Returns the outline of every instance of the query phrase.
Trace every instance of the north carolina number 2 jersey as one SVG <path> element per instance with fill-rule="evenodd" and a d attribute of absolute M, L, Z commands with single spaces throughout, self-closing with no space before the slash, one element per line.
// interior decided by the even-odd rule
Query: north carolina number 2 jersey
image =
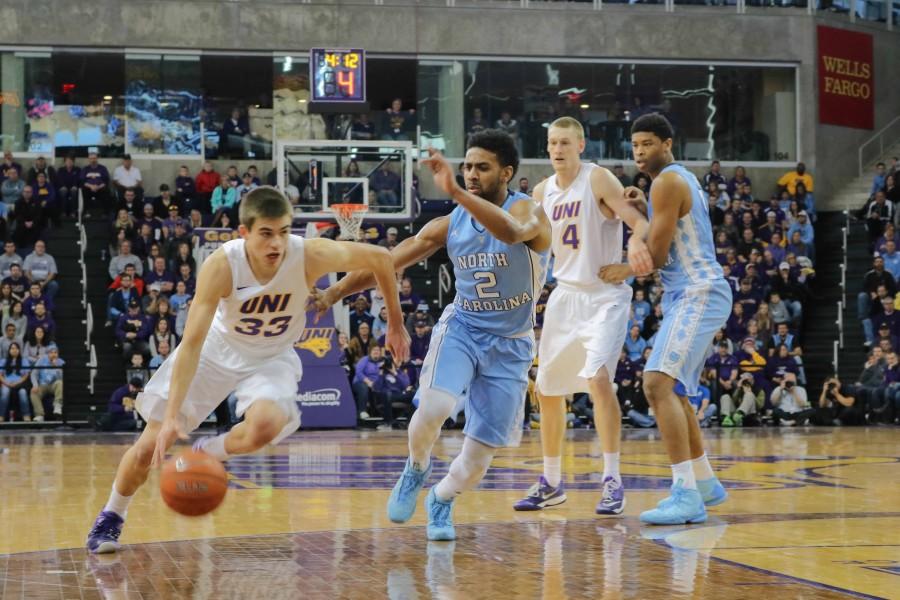
<path fill-rule="evenodd" d="M 290 235 L 285 256 L 274 277 L 265 286 L 256 281 L 245 252 L 245 243 L 243 239 L 236 239 L 226 242 L 222 247 L 231 269 L 232 279 L 232 294 L 220 300 L 210 328 L 241 353 L 257 357 L 272 357 L 292 347 L 295 341 L 299 339 L 305 327 L 305 310 L 309 290 L 305 279 L 304 240 L 300 236 Z"/>
<path fill-rule="evenodd" d="M 559 186 L 556 174 L 552 176 L 545 183 L 541 205 L 551 223 L 552 229 L 553 275 L 560 283 L 579 288 L 604 286 L 598 275 L 601 266 L 622 263 L 623 231 L 622 221 L 617 218 L 607 218 L 599 207 L 592 189 L 590 179 L 593 170 L 601 167 L 588 163 L 582 163 L 576 178 L 568 188 L 563 189 Z"/>
<path fill-rule="evenodd" d="M 537 253 L 524 243 L 506 244 L 496 239 L 462 207 L 456 207 L 450 216 L 447 243 L 447 251 L 454 268 L 456 295 L 454 302 L 455 316 L 467 326 L 503 337 L 517 337 L 532 332 L 535 324 L 535 302 L 544 283 L 549 252 Z M 510 192 L 502 208 L 507 211 L 516 202 L 528 196 Z"/>

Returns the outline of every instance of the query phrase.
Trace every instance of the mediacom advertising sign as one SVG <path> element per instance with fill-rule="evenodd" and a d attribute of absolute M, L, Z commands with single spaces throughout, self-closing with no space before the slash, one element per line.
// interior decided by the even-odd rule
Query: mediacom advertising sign
<path fill-rule="evenodd" d="M 299 385 L 297 398 L 298 406 L 301 412 L 301 428 L 310 428 L 353 427 L 356 425 L 356 407 L 347 376 L 340 364 L 342 353 L 338 343 L 338 333 L 335 327 L 333 309 L 329 309 L 316 324 L 314 311 L 307 312 L 307 326 L 294 345 L 303 366 L 303 375 Z M 329 284 L 326 277 L 318 283 L 318 287 L 324 289 Z"/>
<path fill-rule="evenodd" d="M 819 25 L 818 30 L 818 61 L 819 123 L 864 129 L 874 129 L 874 83 L 873 40 L 872 35 Z"/>

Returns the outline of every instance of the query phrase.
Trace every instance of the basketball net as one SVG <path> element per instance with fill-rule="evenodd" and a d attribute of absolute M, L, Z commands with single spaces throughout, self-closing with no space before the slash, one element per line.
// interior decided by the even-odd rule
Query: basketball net
<path fill-rule="evenodd" d="M 340 232 L 337 239 L 344 240 L 358 241 L 360 237 L 361 224 L 367 211 L 367 206 L 363 204 L 336 203 L 331 205 L 330 207 L 340 228 Z"/>

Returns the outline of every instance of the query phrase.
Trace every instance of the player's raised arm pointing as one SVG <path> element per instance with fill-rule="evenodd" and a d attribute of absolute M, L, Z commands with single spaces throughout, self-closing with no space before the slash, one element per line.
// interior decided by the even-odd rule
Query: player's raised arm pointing
<path fill-rule="evenodd" d="M 388 314 L 388 329 L 385 340 L 385 347 L 399 364 L 407 361 L 409 354 L 410 337 L 404 326 L 402 311 L 400 306 L 394 264 L 391 254 L 384 248 L 367 244 L 348 242 L 338 242 L 322 238 L 317 238 L 306 241 L 306 281 L 314 282 L 327 273 L 342 271 L 360 271 L 372 273 L 384 296 Z"/>
<path fill-rule="evenodd" d="M 497 166 L 497 161 L 479 160 L 479 155 L 486 151 L 476 148 L 467 153 L 465 168 L 466 189 L 461 188 L 456 182 L 453 170 L 444 157 L 433 149 L 429 149 L 429 158 L 422 161 L 422 165 L 431 171 L 436 185 L 440 188 L 455 202 L 464 208 L 497 239 L 508 244 L 525 242 L 535 251 L 541 252 L 550 248 L 550 226 L 546 215 L 535 203 L 525 200 L 518 202 L 507 211 L 499 204 L 488 199 L 496 196 L 501 203 L 506 196 L 505 183 L 502 190 L 484 190 L 485 181 L 491 178 L 489 170 Z M 500 171 L 509 171 L 500 180 L 507 182 L 513 178 L 514 170 L 511 166 L 504 166 Z M 488 175 L 483 182 L 482 175 Z"/>

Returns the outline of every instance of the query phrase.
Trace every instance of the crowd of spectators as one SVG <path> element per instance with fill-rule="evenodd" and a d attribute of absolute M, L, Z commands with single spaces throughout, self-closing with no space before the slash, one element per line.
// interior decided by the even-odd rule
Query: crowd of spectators
<path fill-rule="evenodd" d="M 842 418 L 873 422 L 894 423 L 900 415 L 900 371 L 896 354 L 900 349 L 900 297 L 897 286 L 900 276 L 900 255 L 897 251 L 900 238 L 897 234 L 898 219 L 897 204 L 900 200 L 900 190 L 896 183 L 900 173 L 900 159 L 894 157 L 889 166 L 881 162 L 876 165 L 867 201 L 855 216 L 864 220 L 868 235 L 868 249 L 872 257 L 871 268 L 863 276 L 863 285 L 857 299 L 857 313 L 863 332 L 867 358 L 856 381 L 851 384 L 831 381 L 830 401 Z"/>
<path fill-rule="evenodd" d="M 38 158 L 26 171 L 7 150 L 0 165 L 0 234 L 5 242 L 0 258 L 0 367 L 0 420 L 41 421 L 50 413 L 57 420 L 63 415 L 63 361 L 55 341 L 58 331 L 54 315 L 59 288 L 57 263 L 48 251 L 45 238 L 50 230 L 61 226 L 62 219 L 69 216 L 70 194 L 66 177 L 68 164 L 58 171 L 43 158 Z"/>

